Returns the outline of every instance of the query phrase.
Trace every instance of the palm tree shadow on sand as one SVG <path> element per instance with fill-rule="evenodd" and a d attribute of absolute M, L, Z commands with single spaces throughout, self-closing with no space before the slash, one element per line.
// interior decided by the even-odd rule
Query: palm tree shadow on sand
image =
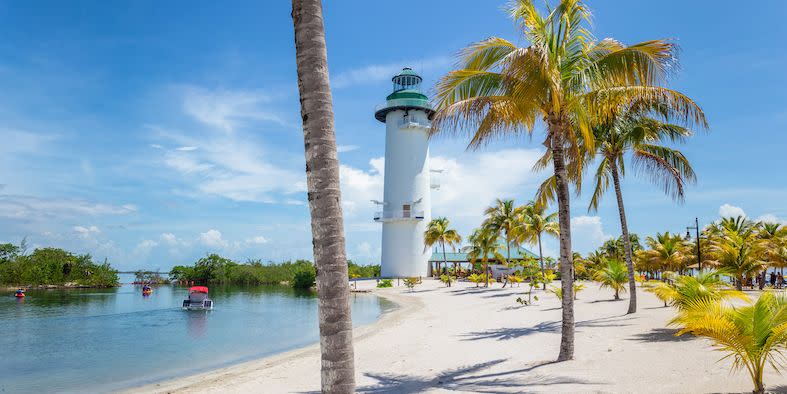
<path fill-rule="evenodd" d="M 432 377 L 418 376 L 390 373 L 365 373 L 366 376 L 376 380 L 375 384 L 358 387 L 356 392 L 373 394 L 380 393 L 419 393 L 431 388 L 438 388 L 448 391 L 474 392 L 481 393 L 522 392 L 529 387 L 547 385 L 580 384 L 602 384 L 570 377 L 565 377 L 540 374 L 525 374 L 536 368 L 553 362 L 543 363 L 524 368 L 499 372 L 482 372 L 485 370 L 506 361 L 504 358 L 483 363 L 446 370 Z"/>
<path fill-rule="evenodd" d="M 636 334 L 627 339 L 631 341 L 646 342 L 685 342 L 699 339 L 692 335 L 686 334 L 679 336 L 674 335 L 680 330 L 665 328 L 655 328 L 650 331 Z"/>
<path fill-rule="evenodd" d="M 505 340 L 515 339 L 538 333 L 559 333 L 561 328 L 561 321 L 548 321 L 542 322 L 530 327 L 508 327 L 498 328 L 464 334 L 465 341 L 490 339 Z M 632 318 L 629 314 L 620 316 L 605 317 L 575 322 L 578 329 L 584 328 L 601 327 L 618 327 L 629 326 L 632 324 L 624 323 Z"/>

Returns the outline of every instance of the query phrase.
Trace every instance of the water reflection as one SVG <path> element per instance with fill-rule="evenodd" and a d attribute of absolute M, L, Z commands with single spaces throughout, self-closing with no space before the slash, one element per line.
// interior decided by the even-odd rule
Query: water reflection
<path fill-rule="evenodd" d="M 113 289 L 30 290 L 24 299 L 17 299 L 10 294 L 0 298 L 0 332 L 15 334 L 0 336 L 0 347 L 2 354 L 14 357 L 0 357 L 0 392 L 43 392 L 112 391 L 177 375 L 211 369 L 232 363 L 264 356 L 315 343 L 318 339 L 318 319 L 316 294 L 283 287 L 266 287 L 210 286 L 210 293 L 215 305 L 213 311 L 183 311 L 180 306 L 187 295 L 188 287 L 160 286 L 148 297 L 143 297 L 138 287 L 126 285 Z M 375 320 L 389 304 L 371 295 L 359 295 L 352 298 L 354 324 L 367 324 Z"/>
<path fill-rule="evenodd" d="M 188 316 L 187 322 L 188 324 L 188 331 L 191 338 L 198 338 L 202 337 L 206 335 L 208 330 L 208 316 L 211 311 L 184 311 Z"/>

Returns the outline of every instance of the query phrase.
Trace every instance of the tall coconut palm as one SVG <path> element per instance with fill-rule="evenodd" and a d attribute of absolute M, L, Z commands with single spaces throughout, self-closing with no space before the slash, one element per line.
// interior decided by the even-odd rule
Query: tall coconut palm
<path fill-rule="evenodd" d="M 517 229 L 518 241 L 533 244 L 537 243 L 539 252 L 540 267 L 542 275 L 544 275 L 545 269 L 543 252 L 542 247 L 542 238 L 543 234 L 551 235 L 557 237 L 560 233 L 559 225 L 557 222 L 557 213 L 553 213 L 545 215 L 545 206 L 530 201 L 522 210 L 522 217 L 521 224 Z M 545 291 L 546 285 L 544 282 L 543 288 Z"/>
<path fill-rule="evenodd" d="M 624 258 L 628 268 L 630 296 L 629 300 L 628 313 L 635 313 L 637 308 L 635 275 L 632 256 L 632 250 L 621 188 L 620 180 L 625 174 L 624 158 L 630 155 L 635 167 L 640 173 L 659 185 L 676 200 L 682 201 L 684 197 L 684 184 L 695 180 L 694 171 L 685 156 L 679 151 L 664 145 L 663 142 L 679 142 L 692 135 L 690 130 L 679 125 L 666 123 L 633 110 L 612 118 L 608 121 L 594 127 L 597 154 L 602 157 L 596 170 L 594 191 L 588 210 L 592 212 L 596 211 L 603 195 L 611 183 L 614 187 L 622 233 Z M 693 111 L 703 113 L 698 106 L 694 105 Z"/>
<path fill-rule="evenodd" d="M 500 252 L 500 247 L 497 233 L 490 231 L 486 228 L 475 229 L 468 239 L 470 243 L 468 254 L 469 261 L 476 261 L 481 260 L 486 283 L 484 287 L 489 287 L 489 282 L 488 262 L 490 256 L 499 261 L 506 261 Z"/>
<path fill-rule="evenodd" d="M 787 263 L 787 227 L 779 223 L 762 222 L 760 226 L 757 235 L 757 246 L 763 261 L 766 265 L 763 270 L 763 276 L 767 270 L 767 266 L 771 266 L 775 268 L 784 268 Z M 764 278 L 761 283 L 764 283 Z"/>
<path fill-rule="evenodd" d="M 437 243 L 441 245 L 444 265 L 447 267 L 446 245 L 453 246 L 461 243 L 461 237 L 456 230 L 448 228 L 450 223 L 448 219 L 444 217 L 440 217 L 431 220 L 428 224 L 424 235 L 425 247 L 430 248 Z M 440 270 L 439 265 L 438 267 L 438 273 Z"/>
<path fill-rule="evenodd" d="M 672 271 L 683 272 L 688 265 L 690 252 L 684 240 L 679 235 L 667 232 L 663 233 L 657 233 L 655 237 L 646 237 L 646 244 L 648 249 L 642 250 L 637 254 L 643 265 L 656 268 L 658 270 L 665 271 L 667 270 Z"/>
<path fill-rule="evenodd" d="M 742 290 L 743 280 L 750 275 L 759 273 L 765 264 L 761 258 L 757 243 L 757 224 L 743 217 L 733 218 L 724 218 L 713 232 L 709 239 L 709 248 L 712 261 L 722 269 L 726 270 L 735 277 L 737 290 Z"/>
<path fill-rule="evenodd" d="M 437 133 L 443 130 L 470 131 L 470 149 L 482 146 L 494 137 L 531 133 L 540 119 L 547 128 L 543 143 L 547 150 L 543 160 L 552 163 L 554 175 L 552 191 L 557 200 L 560 232 L 561 285 L 563 290 L 560 361 L 573 358 L 574 342 L 573 275 L 570 223 L 569 184 L 577 171 L 568 172 L 567 166 L 580 165 L 583 145 L 586 151 L 594 152 L 591 126 L 596 120 L 606 118 L 624 105 L 635 103 L 642 107 L 657 106 L 667 113 L 684 113 L 687 119 L 702 122 L 702 114 L 693 112 L 691 99 L 661 86 L 675 59 L 675 45 L 663 40 L 652 40 L 628 47 L 613 39 L 595 40 L 587 28 L 590 12 L 581 0 L 561 0 L 557 6 L 539 11 L 531 0 L 519 0 L 512 3 L 508 13 L 521 30 L 529 46 L 520 48 L 508 40 L 493 37 L 472 45 L 462 52 L 459 67 L 442 78 L 436 86 L 436 114 L 432 132 Z"/>
<path fill-rule="evenodd" d="M 516 228 L 520 226 L 522 218 L 522 212 L 524 208 L 515 206 L 514 200 L 504 200 L 497 198 L 495 204 L 485 209 L 484 214 L 486 217 L 481 226 L 495 233 L 506 241 L 506 257 L 509 261 L 511 257 L 510 251 L 512 246 L 516 239 Z"/>
<path fill-rule="evenodd" d="M 317 283 L 319 303 L 319 324 L 321 351 L 321 381 L 322 393 L 352 393 L 355 387 L 354 360 L 350 295 L 341 203 L 339 175 L 339 163 L 337 155 L 331 92 L 329 82 L 327 54 L 321 0 L 292 0 L 292 17 L 294 25 L 297 73 L 304 135 L 308 197 L 311 220 L 314 259 L 317 269 Z"/>
<path fill-rule="evenodd" d="M 727 353 L 732 360 L 732 370 L 746 369 L 751 377 L 754 388 L 753 393 L 766 393 L 763 378 L 765 367 L 770 364 L 776 370 L 784 365 L 784 353 L 787 349 L 787 297 L 769 292 L 765 292 L 756 301 L 741 307 L 735 307 L 709 299 L 699 299 L 688 306 L 686 313 L 680 314 L 669 323 L 680 328 L 678 335 L 689 333 L 710 339 L 717 350 Z"/>

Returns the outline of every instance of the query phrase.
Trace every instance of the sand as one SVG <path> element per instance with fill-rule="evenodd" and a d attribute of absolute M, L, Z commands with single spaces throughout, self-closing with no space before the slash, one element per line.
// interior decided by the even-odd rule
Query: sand
<path fill-rule="evenodd" d="M 536 291 L 540 300 L 531 306 L 521 306 L 514 301 L 527 287 L 502 288 L 497 283 L 487 290 L 468 283 L 456 283 L 448 289 L 436 281 L 428 280 L 411 292 L 404 288 L 374 289 L 374 293 L 399 304 L 399 308 L 386 314 L 374 324 L 356 329 L 355 351 L 356 355 L 357 390 L 362 393 L 523 392 L 631 392 L 641 393 L 690 392 L 751 392 L 752 386 L 746 371 L 730 372 L 730 360 L 719 361 L 723 354 L 711 350 L 709 341 L 689 336 L 675 337 L 666 324 L 674 313 L 650 294 L 639 290 L 639 313 L 625 316 L 628 300 L 612 301 L 612 292 L 589 282 L 576 301 L 576 331 L 575 360 L 555 364 L 560 338 L 560 304 L 554 295 Z M 319 349 L 315 346 L 210 372 L 139 388 L 134 392 L 219 393 L 253 393 L 320 392 Z M 787 378 L 769 369 L 764 379 L 769 390 L 787 392 Z M 373 288 L 373 282 L 360 283 L 358 288 Z"/>

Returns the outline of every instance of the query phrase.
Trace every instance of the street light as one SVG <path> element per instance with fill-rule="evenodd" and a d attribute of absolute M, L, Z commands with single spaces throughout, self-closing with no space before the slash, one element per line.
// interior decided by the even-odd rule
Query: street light
<path fill-rule="evenodd" d="M 697 254 L 698 272 L 701 271 L 701 258 L 700 237 L 698 220 L 695 216 L 695 226 L 686 226 L 687 232 L 685 238 L 688 242 L 691 238 L 690 230 L 696 230 L 696 236 Z"/>

